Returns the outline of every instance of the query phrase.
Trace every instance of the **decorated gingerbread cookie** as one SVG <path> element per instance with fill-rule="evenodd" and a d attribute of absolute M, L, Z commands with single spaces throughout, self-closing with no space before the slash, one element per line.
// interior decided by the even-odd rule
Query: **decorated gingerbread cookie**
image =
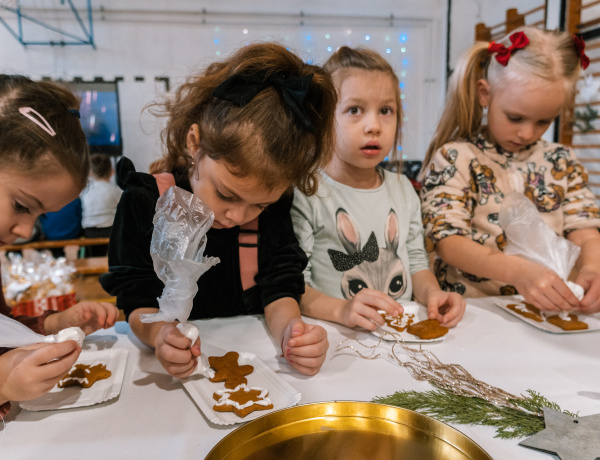
<path fill-rule="evenodd" d="M 429 340 L 437 338 L 444 336 L 448 332 L 448 328 L 441 326 L 438 320 L 434 319 L 430 320 L 428 319 L 408 326 L 406 331 L 412 334 L 417 336 L 423 340 Z"/>
<path fill-rule="evenodd" d="M 98 364 L 93 366 L 85 364 L 76 364 L 72 371 L 57 384 L 61 388 L 78 385 L 84 388 L 90 388 L 96 381 L 106 379 L 111 376 L 111 371 L 107 370 L 105 364 Z"/>
<path fill-rule="evenodd" d="M 547 318 L 547 322 L 555 325 L 566 331 L 584 330 L 588 329 L 588 324 L 578 319 L 577 315 L 569 314 L 569 319 L 563 319 L 558 315 L 552 315 Z"/>
<path fill-rule="evenodd" d="M 216 357 L 212 356 L 208 358 L 209 365 L 215 372 L 214 377 L 209 380 L 213 382 L 224 382 L 225 388 L 231 389 L 235 388 L 241 384 L 246 384 L 247 380 L 245 376 L 253 373 L 254 367 L 250 365 L 239 365 L 238 362 L 239 354 L 236 352 L 229 352 L 221 357 Z"/>
<path fill-rule="evenodd" d="M 523 302 L 522 304 L 508 304 L 507 308 L 525 317 L 533 320 L 537 322 L 543 322 L 544 318 L 541 312 L 538 308 L 527 302 Z"/>
<path fill-rule="evenodd" d="M 265 389 L 252 387 L 248 387 L 244 384 L 241 384 L 230 390 L 224 390 L 218 391 L 213 394 L 213 398 L 217 401 L 213 408 L 216 412 L 232 412 L 240 417 L 244 417 L 250 413 L 257 410 L 266 410 L 274 408 L 272 402 L 267 397 L 269 392 Z"/>
<path fill-rule="evenodd" d="M 402 332 L 406 330 L 406 328 L 414 322 L 414 314 L 410 314 L 404 313 L 397 316 L 391 316 L 384 312 L 379 312 L 389 327 L 399 332 Z"/>

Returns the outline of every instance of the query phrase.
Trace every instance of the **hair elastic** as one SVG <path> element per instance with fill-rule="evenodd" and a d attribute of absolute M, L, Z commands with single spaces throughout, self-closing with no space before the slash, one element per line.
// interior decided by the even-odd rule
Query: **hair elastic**
<path fill-rule="evenodd" d="M 294 114 L 296 118 L 307 131 L 315 133 L 315 129 L 303 105 L 303 101 L 308 93 L 313 76 L 313 74 L 295 77 L 291 76 L 285 76 L 278 74 L 268 74 L 265 70 L 252 73 L 243 73 L 235 74 L 228 78 L 214 90 L 213 96 L 232 103 L 239 107 L 243 107 L 247 104 L 260 92 L 270 86 L 277 88 L 281 93 L 286 104 Z"/>
<path fill-rule="evenodd" d="M 68 113 L 69 113 L 76 116 L 79 120 L 81 117 L 79 110 L 75 109 L 67 109 Z"/>
<path fill-rule="evenodd" d="M 493 41 L 489 43 L 488 49 L 488 53 L 491 54 L 496 53 L 495 59 L 503 66 L 506 66 L 508 63 L 512 52 L 518 49 L 522 49 L 529 44 L 529 40 L 523 31 L 513 33 L 509 38 L 512 44 L 508 48 L 501 44 L 497 43 Z"/>
<path fill-rule="evenodd" d="M 20 107 L 19 110 L 20 113 L 29 119 L 41 128 L 51 136 L 53 137 L 57 134 L 45 118 L 38 112 L 34 109 L 30 107 Z M 38 118 L 36 118 L 31 114 L 35 114 Z"/>
<path fill-rule="evenodd" d="M 579 36 L 573 34 L 573 38 L 576 51 L 580 59 L 582 69 L 584 70 L 588 67 L 590 63 L 590 59 L 585 53 L 585 43 L 583 39 Z"/>

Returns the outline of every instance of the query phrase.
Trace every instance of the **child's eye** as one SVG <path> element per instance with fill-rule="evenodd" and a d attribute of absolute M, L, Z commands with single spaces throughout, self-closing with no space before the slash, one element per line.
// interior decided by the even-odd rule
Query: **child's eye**
<path fill-rule="evenodd" d="M 269 205 L 259 204 L 254 205 L 261 211 L 265 210 L 268 206 Z"/>
<path fill-rule="evenodd" d="M 217 188 L 216 190 L 216 194 L 218 198 L 224 201 L 228 202 L 232 202 L 236 201 L 236 197 L 232 196 L 226 196 L 221 193 Z"/>
<path fill-rule="evenodd" d="M 384 115 L 391 115 L 393 113 L 393 109 L 390 107 L 383 107 L 380 112 Z"/>
<path fill-rule="evenodd" d="M 26 214 L 31 214 L 30 209 L 16 201 L 13 202 L 13 207 L 17 213 Z"/>
<path fill-rule="evenodd" d="M 356 115 L 360 113 L 360 111 L 359 107 L 354 106 L 356 107 L 351 107 L 348 109 L 348 113 L 353 114 L 351 115 Z"/>
<path fill-rule="evenodd" d="M 514 122 L 518 122 L 522 120 L 522 118 L 521 117 L 509 116 L 508 117 L 509 121 Z"/>

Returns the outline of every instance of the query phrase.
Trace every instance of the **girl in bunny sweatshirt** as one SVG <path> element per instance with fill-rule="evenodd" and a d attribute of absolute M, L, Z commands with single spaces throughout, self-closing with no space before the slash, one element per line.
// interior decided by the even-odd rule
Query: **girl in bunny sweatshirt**
<path fill-rule="evenodd" d="M 424 246 L 419 200 L 409 180 L 403 175 L 383 170 L 378 164 L 391 152 L 395 152 L 400 128 L 401 110 L 398 80 L 388 62 L 373 50 L 342 47 L 325 63 L 325 69 L 331 73 L 338 93 L 338 104 L 336 110 L 336 130 L 337 140 L 333 159 L 321 173 L 317 194 L 309 198 L 297 190 L 294 199 L 292 218 L 296 235 L 309 260 L 305 273 L 306 291 L 301 300 L 301 310 L 306 315 L 340 323 L 350 327 L 359 326 L 372 330 L 385 323 L 378 310 L 395 316 L 402 312 L 400 301 L 414 299 L 427 306 L 429 319 L 438 319 L 443 326 L 455 326 L 464 315 L 465 303 L 460 295 L 442 291 L 428 266 L 429 262 Z"/>

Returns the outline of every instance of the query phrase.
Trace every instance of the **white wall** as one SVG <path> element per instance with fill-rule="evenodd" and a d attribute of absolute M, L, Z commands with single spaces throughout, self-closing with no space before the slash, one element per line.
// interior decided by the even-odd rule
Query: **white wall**
<path fill-rule="evenodd" d="M 89 46 L 23 46 L 0 26 L 0 72 L 21 73 L 36 78 L 46 76 L 70 81 L 73 77 L 114 79 L 118 75 L 125 79 L 119 84 L 124 154 L 131 157 L 139 170 L 146 170 L 149 163 L 161 155 L 162 148 L 159 138 L 161 123 L 148 114 L 140 115 L 141 108 L 156 98 L 164 86 L 154 80 L 156 76 L 168 76 L 173 86 L 184 77 L 251 41 L 277 40 L 285 43 L 304 59 L 321 65 L 332 51 L 342 44 L 370 46 L 389 59 L 402 80 L 406 116 L 403 153 L 407 159 L 420 159 L 431 136 L 444 95 L 446 40 L 446 0 L 423 0 L 419 2 L 376 0 L 369 2 L 352 2 L 336 0 L 308 0 L 301 2 L 286 0 L 266 0 L 249 2 L 233 0 L 216 4 L 207 1 L 175 0 L 171 1 L 93 0 L 96 51 Z M 77 25 L 64 5 L 58 0 L 36 0 L 36 10 L 27 12 L 73 32 L 77 32 Z M 56 33 L 27 24 L 26 39 L 61 40 Z M 0 16 L 16 28 L 15 15 L 0 10 Z M 134 81 L 135 76 L 145 77 L 143 82 Z M 24 8 L 30 2 L 22 0 Z"/>

